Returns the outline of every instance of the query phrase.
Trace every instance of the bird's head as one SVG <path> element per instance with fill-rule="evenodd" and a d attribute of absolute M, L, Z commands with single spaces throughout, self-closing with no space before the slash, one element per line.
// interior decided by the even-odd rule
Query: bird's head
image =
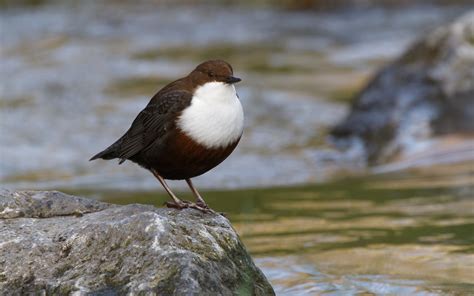
<path fill-rule="evenodd" d="M 196 76 L 200 81 L 205 82 L 222 82 L 226 84 L 233 84 L 241 81 L 241 79 L 233 76 L 233 70 L 230 64 L 222 60 L 210 60 L 202 63 L 197 66 L 191 73 L 191 75 Z"/>

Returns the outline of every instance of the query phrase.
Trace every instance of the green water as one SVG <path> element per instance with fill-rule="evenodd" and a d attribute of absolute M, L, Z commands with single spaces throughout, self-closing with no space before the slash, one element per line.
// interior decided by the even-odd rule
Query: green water
<path fill-rule="evenodd" d="M 201 192 L 211 207 L 226 214 L 240 235 L 249 250 L 274 286 L 279 295 L 354 295 L 361 293 L 381 295 L 466 295 L 474 292 L 474 238 L 473 167 L 471 163 L 450 167 L 433 168 L 420 172 L 409 172 L 362 178 L 353 178 L 320 185 L 246 190 Z M 103 192 L 93 196 L 117 204 L 141 203 L 161 206 L 167 199 L 166 194 L 153 192 Z M 178 195 L 185 199 L 192 199 L 191 193 L 183 192 Z"/>

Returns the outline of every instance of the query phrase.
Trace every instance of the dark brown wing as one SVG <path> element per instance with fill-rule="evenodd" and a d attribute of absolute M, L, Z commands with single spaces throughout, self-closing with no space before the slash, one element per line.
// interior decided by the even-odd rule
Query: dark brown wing
<path fill-rule="evenodd" d="M 192 93 L 185 91 L 179 91 L 175 90 L 164 93 L 159 93 L 153 97 L 145 109 L 140 112 L 127 132 L 112 146 L 116 145 L 115 150 L 117 157 L 121 159 L 120 163 L 140 152 L 165 134 L 167 130 L 173 127 L 176 116 L 185 108 L 190 105 L 192 97 Z"/>

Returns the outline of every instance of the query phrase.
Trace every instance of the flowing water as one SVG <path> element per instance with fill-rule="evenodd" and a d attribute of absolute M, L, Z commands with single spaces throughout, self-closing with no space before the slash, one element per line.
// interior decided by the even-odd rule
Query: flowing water
<path fill-rule="evenodd" d="M 202 192 L 213 208 L 226 213 L 254 257 L 280 295 L 474 295 L 474 248 L 473 162 L 433 167 L 431 158 L 417 158 L 428 169 L 408 170 L 410 163 L 380 168 L 377 172 L 404 170 L 369 177 L 331 178 L 355 172 L 365 173 L 365 165 L 359 150 L 342 153 L 332 148 L 325 139 L 329 128 L 344 117 L 348 109 L 348 101 L 382 64 L 395 57 L 414 39 L 466 10 L 467 6 L 420 6 L 398 9 L 347 10 L 323 13 L 250 7 L 196 6 L 154 6 L 148 0 L 136 5 L 134 1 L 90 1 L 85 5 L 66 1 L 31 7 L 18 7 L 0 11 L 0 129 L 0 185 L 9 189 L 57 189 L 121 204 L 146 203 L 160 206 L 167 198 L 149 173 L 128 162 L 119 167 L 115 162 L 87 162 L 89 157 L 104 148 L 122 134 L 152 94 L 165 84 L 187 72 L 204 59 L 219 57 L 230 61 L 243 81 L 237 88 L 245 110 L 246 122 L 244 137 L 233 155 L 215 170 L 196 179 L 196 186 L 215 190 Z M 463 146 L 462 152 L 467 155 L 473 146 Z M 185 189 L 182 181 L 171 186 Z M 184 190 L 181 196 L 191 198 Z"/>
<path fill-rule="evenodd" d="M 245 133 L 237 149 L 224 164 L 198 179 L 201 188 L 234 188 L 320 182 L 341 171 L 360 171 L 365 165 L 359 149 L 342 153 L 335 150 L 325 140 L 328 130 L 345 116 L 350 98 L 383 63 L 399 54 L 409 43 L 422 34 L 466 11 L 466 6 L 430 6 L 407 9 L 375 9 L 321 13 L 253 7 L 191 6 L 154 6 L 152 2 L 116 1 L 113 5 L 100 1 L 90 1 L 84 6 L 65 1 L 41 6 L 12 8 L 0 11 L 0 129 L 0 179 L 9 188 L 50 188 L 59 187 L 94 188 L 153 189 L 155 184 L 148 174 L 133 164 L 126 163 L 119 167 L 113 162 L 87 162 L 89 158 L 109 145 L 124 133 L 136 115 L 146 104 L 151 96 L 165 84 L 187 73 L 198 63 L 210 58 L 222 58 L 231 62 L 236 72 L 243 80 L 237 87 L 245 112 Z"/>

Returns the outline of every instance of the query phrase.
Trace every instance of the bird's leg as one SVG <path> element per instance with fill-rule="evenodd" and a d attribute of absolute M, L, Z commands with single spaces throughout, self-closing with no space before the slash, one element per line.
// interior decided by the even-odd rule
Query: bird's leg
<path fill-rule="evenodd" d="M 171 190 L 171 189 L 166 182 L 162 176 L 156 171 L 152 169 L 151 171 L 153 174 L 160 182 L 169 195 L 173 200 L 172 202 L 166 202 L 165 204 L 169 207 L 177 208 L 180 209 L 188 207 L 187 203 L 179 199 Z"/>
<path fill-rule="evenodd" d="M 194 186 L 191 180 L 192 179 L 186 179 L 186 181 L 196 199 L 196 205 L 200 206 L 200 207 L 208 209 L 209 208 L 208 206 L 197 190 Z"/>
<path fill-rule="evenodd" d="M 197 203 L 192 203 L 188 201 L 184 201 L 180 199 L 173 193 L 168 185 L 162 176 L 155 170 L 150 170 L 153 174 L 160 182 L 164 188 L 173 200 L 165 203 L 167 207 L 179 209 L 189 208 L 193 208 L 201 211 L 206 213 L 213 212 L 207 205 L 194 187 L 189 179 L 187 180 L 189 185 L 191 188 L 197 199 Z"/>

